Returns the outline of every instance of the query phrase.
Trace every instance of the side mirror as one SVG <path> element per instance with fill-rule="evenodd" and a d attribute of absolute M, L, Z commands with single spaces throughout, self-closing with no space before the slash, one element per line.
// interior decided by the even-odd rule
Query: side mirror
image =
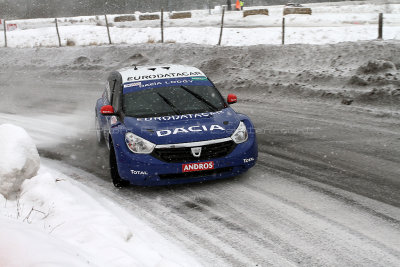
<path fill-rule="evenodd" d="M 228 104 L 232 104 L 237 103 L 237 96 L 234 94 L 229 94 L 227 98 L 227 102 Z"/>
<path fill-rule="evenodd" d="M 108 116 L 115 115 L 115 113 L 113 107 L 110 105 L 106 105 L 102 107 L 101 108 L 100 113 L 104 116 Z"/>

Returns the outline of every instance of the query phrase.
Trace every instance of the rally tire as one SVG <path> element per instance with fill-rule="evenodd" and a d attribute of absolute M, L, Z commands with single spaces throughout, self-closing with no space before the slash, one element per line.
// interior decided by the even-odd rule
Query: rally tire
<path fill-rule="evenodd" d="M 98 118 L 99 117 L 95 116 L 95 124 L 96 138 L 97 142 L 99 145 L 103 145 L 105 144 L 105 140 L 103 132 L 100 127 L 99 120 L 98 122 Z"/>
<path fill-rule="evenodd" d="M 110 155 L 109 159 L 110 165 L 110 173 L 114 187 L 121 188 L 126 187 L 130 185 L 130 182 L 121 178 L 119 174 L 117 165 L 117 161 L 113 144 L 111 142 L 110 145 Z"/>

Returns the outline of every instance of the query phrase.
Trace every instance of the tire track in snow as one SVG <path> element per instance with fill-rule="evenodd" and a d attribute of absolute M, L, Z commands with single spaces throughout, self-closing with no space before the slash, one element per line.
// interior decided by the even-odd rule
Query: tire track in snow
<path fill-rule="evenodd" d="M 355 230 L 347 224 L 336 221 L 334 217 L 324 216 L 307 207 L 287 199 L 292 192 L 305 190 L 314 194 L 321 203 L 328 203 L 333 201 L 348 209 L 354 209 L 345 202 L 308 186 L 278 176 L 265 170 L 263 166 L 258 166 L 247 175 L 243 175 L 235 179 L 187 186 L 176 186 L 165 188 L 142 188 L 134 187 L 124 190 L 112 190 L 111 184 L 94 176 L 85 182 L 92 187 L 98 187 L 98 183 L 103 185 L 101 189 L 104 194 L 133 212 L 139 215 L 159 231 L 173 238 L 189 249 L 198 252 L 201 260 L 207 265 L 216 266 L 217 260 L 221 265 L 239 266 L 256 264 L 280 266 L 293 264 L 306 266 L 335 265 L 348 265 L 361 264 L 371 266 L 394 266 L 400 262 L 399 252 Z M 354 221 L 361 220 L 380 220 L 369 213 L 365 218 L 356 211 Z M 285 188 L 290 185 L 288 194 L 281 190 L 273 193 L 277 186 Z M 81 182 L 88 174 L 75 170 Z M 388 222 L 380 221 L 380 227 L 387 227 Z M 216 261 L 205 261 L 205 256 Z M 269 184 L 269 179 L 275 180 L 273 184 Z M 301 202 L 298 195 L 294 197 Z M 368 231 L 376 231 L 371 227 Z M 261 177 L 263 173 L 268 177 Z"/>

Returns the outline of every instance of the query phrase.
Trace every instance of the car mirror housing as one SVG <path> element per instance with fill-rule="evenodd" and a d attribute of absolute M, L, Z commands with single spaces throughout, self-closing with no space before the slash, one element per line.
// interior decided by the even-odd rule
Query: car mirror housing
<path fill-rule="evenodd" d="M 106 105 L 102 107 L 101 106 L 100 113 L 104 116 L 108 116 L 115 115 L 115 112 L 112 106 L 110 105 Z"/>
<path fill-rule="evenodd" d="M 227 102 L 228 104 L 232 104 L 237 103 L 237 96 L 234 94 L 229 94 L 227 98 Z"/>

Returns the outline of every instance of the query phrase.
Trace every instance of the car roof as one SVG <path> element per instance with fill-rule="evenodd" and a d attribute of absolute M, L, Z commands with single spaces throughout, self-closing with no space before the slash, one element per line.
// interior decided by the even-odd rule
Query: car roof
<path fill-rule="evenodd" d="M 151 80 L 163 79 L 176 78 L 188 77 L 199 76 L 206 76 L 203 72 L 196 68 L 191 66 L 179 65 L 161 65 L 157 66 L 133 66 L 117 70 L 121 75 L 122 79 L 122 83 Z"/>

